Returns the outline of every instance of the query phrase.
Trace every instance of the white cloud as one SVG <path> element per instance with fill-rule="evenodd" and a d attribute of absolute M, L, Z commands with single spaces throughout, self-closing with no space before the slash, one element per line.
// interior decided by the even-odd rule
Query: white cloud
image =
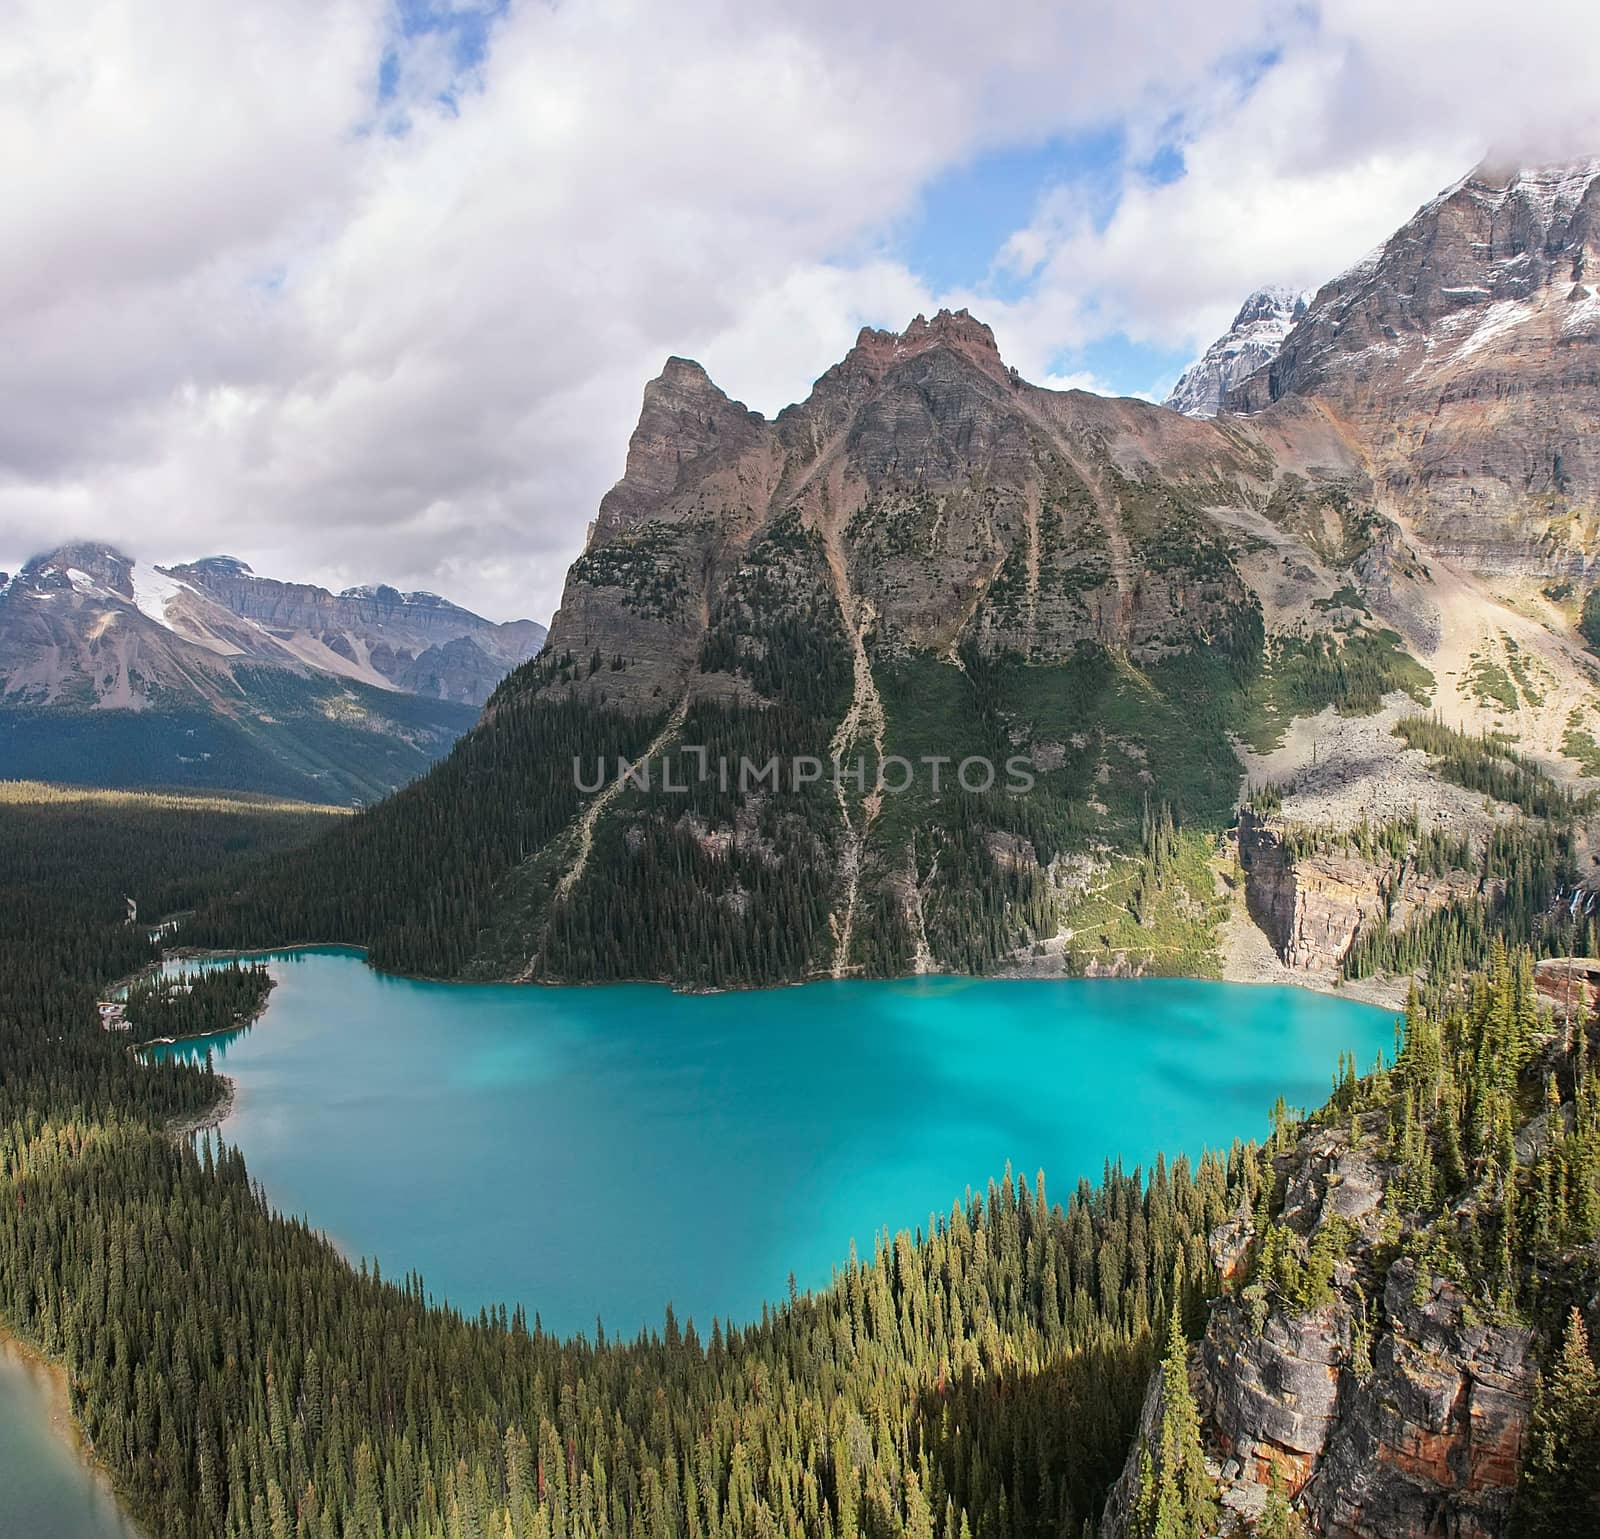
<path fill-rule="evenodd" d="M 388 0 L 83 0 L 0 0 L 0 197 L 9 220 L 0 273 L 0 549 L 46 546 L 69 532 L 116 539 L 149 560 L 230 550 L 270 573 L 431 587 L 495 613 L 547 616 L 600 494 L 620 470 L 643 383 L 670 352 L 699 356 L 729 392 L 768 412 L 797 397 L 867 323 L 896 325 L 941 300 L 972 303 L 1025 374 L 1043 377 L 1062 350 L 1115 331 L 1172 346 L 1205 342 L 1259 280 L 1316 283 L 1379 237 L 1492 141 L 1576 133 L 1600 59 L 1579 11 L 1513 27 L 1433 3 L 1403 9 L 1329 0 L 1316 15 L 1265 3 L 1205 8 L 1164 0 L 1009 6 L 981 26 L 954 0 L 783 6 L 729 0 L 514 2 L 491 21 L 485 58 L 460 77 L 446 37 L 397 38 Z M 1120 124 L 1132 164 L 1177 131 L 1187 173 L 1166 187 L 1129 176 L 1108 223 L 1086 223 L 1082 188 L 1062 187 L 1006 248 L 1012 271 L 1031 274 L 1020 298 L 930 294 L 891 243 L 894 230 L 934 175 L 987 149 Z M 398 59 L 394 98 L 378 107 L 375 84 L 386 48 Z M 1272 51 L 1247 90 L 1240 62 Z"/>
<path fill-rule="evenodd" d="M 1031 290 L 1004 319 L 1036 358 L 1119 331 L 1136 341 L 1201 348 L 1225 328 L 1243 296 L 1266 281 L 1313 289 L 1355 261 L 1490 150 L 1539 160 L 1600 152 L 1600 108 L 1591 85 L 1600 67 L 1600 35 L 1587 4 L 1545 0 L 1513 16 L 1490 0 L 1394 5 L 1373 0 L 1326 0 L 1280 37 L 1278 54 L 1245 91 L 1223 79 L 1178 125 L 1185 174 L 1165 185 L 1130 174 L 1113 216 L 1099 229 L 1085 216 L 1082 190 L 1064 186 L 1043 201 L 1030 225 L 1014 233 L 1002 254 L 1011 271 L 1031 276 Z"/>

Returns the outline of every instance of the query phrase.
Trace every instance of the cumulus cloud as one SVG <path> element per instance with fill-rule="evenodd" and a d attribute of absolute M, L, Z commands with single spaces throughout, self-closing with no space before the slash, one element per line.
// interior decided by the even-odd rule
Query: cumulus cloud
<path fill-rule="evenodd" d="M 1600 64 L 1600 36 L 1585 4 L 1540 0 L 1513 20 L 1492 0 L 1394 6 L 1370 0 L 1327 0 L 1295 11 L 1270 52 L 1240 76 L 1219 76 L 1210 91 L 1167 127 L 1183 173 L 1172 180 L 1129 170 L 1109 219 L 1093 221 L 1084 189 L 1068 183 L 1041 199 L 1033 220 L 1010 236 L 999 257 L 1003 269 L 1027 279 L 1027 292 L 1001 319 L 1023 366 L 1109 334 L 1198 350 L 1225 328 L 1245 294 L 1267 282 L 1312 290 L 1354 262 L 1483 157 L 1539 161 L 1600 153 L 1600 107 L 1591 85 Z"/>
<path fill-rule="evenodd" d="M 628 0 L 436 6 L 435 26 L 405 29 L 387 0 L 83 0 L 0 0 L 0 198 L 9 212 L 0 279 L 0 553 L 45 546 L 68 532 L 112 539 L 155 561 L 228 550 L 277 575 L 432 587 L 498 616 L 548 615 L 601 492 L 619 472 L 642 386 L 670 352 L 698 356 L 730 393 L 769 413 L 801 394 L 865 324 L 896 325 L 939 302 L 972 303 L 1025 374 L 1048 379 L 1062 353 L 1116 332 L 1166 346 L 1203 345 L 1260 280 L 1315 284 L 1370 245 L 1489 145 L 1582 140 L 1597 45 L 1578 15 L 1516 30 L 1457 5 L 1188 6 L 1169 0 L 1006 6 L 983 21 L 953 0 L 781 5 L 686 0 L 668 9 Z M 959 294 L 932 293 L 895 237 L 931 180 L 987 151 L 1112 128 L 1126 151 L 1110 182 L 1045 189 L 1031 218 Z M 1138 169 L 1159 148 L 1176 146 L 1183 174 L 1160 181 Z M 464 60 L 454 26 L 474 14 L 481 43 Z"/>

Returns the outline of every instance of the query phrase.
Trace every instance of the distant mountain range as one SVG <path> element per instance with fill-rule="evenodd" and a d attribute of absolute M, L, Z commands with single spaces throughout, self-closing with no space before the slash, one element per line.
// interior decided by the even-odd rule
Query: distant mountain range
<path fill-rule="evenodd" d="M 167 568 L 141 565 L 105 544 L 75 544 L 32 559 L 12 578 L 0 579 L 0 775 L 122 785 L 222 786 L 333 801 L 375 799 L 422 772 L 469 727 L 501 676 L 540 649 L 546 629 L 532 621 L 495 624 L 436 595 L 376 587 L 342 592 L 257 577 L 245 563 L 225 555 Z"/>

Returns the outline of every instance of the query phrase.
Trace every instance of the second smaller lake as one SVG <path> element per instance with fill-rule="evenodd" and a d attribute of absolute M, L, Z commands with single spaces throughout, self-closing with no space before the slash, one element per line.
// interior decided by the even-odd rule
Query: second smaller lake
<path fill-rule="evenodd" d="M 140 1539 L 139 1532 L 121 1512 L 107 1478 L 93 1466 L 78 1444 L 53 1374 L 11 1342 L 0 1337 L 0 1539 Z"/>

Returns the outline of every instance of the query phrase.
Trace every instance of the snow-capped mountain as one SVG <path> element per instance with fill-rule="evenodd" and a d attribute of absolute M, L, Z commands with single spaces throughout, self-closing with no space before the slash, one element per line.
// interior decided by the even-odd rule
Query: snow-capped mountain
<path fill-rule="evenodd" d="M 159 578 L 212 601 L 306 665 L 385 688 L 482 706 L 504 673 L 539 652 L 547 628 L 529 619 L 496 624 L 435 594 L 422 591 L 403 593 L 388 585 L 355 586 L 337 594 L 318 586 L 260 577 L 236 557 L 218 556 L 166 569 Z M 170 622 L 198 640 L 204 639 L 193 604 L 179 596 L 170 610 Z"/>
<path fill-rule="evenodd" d="M 1425 205 L 1377 251 L 1320 289 L 1273 359 L 1230 392 L 1227 409 L 1253 413 L 1288 397 L 1324 401 L 1366 446 L 1381 485 L 1439 553 L 1483 572 L 1583 577 L 1596 568 L 1590 528 L 1600 492 L 1600 440 L 1595 431 L 1595 382 L 1600 376 L 1600 158 L 1507 170 L 1485 163 Z"/>
<path fill-rule="evenodd" d="M 226 556 L 173 568 L 148 567 L 105 545 L 80 542 L 32 559 L 0 587 L 0 778 L 19 776 L 121 784 L 217 785 L 340 800 L 381 794 L 419 773 L 468 727 L 497 681 L 542 645 L 545 628 L 527 620 L 499 626 L 440 598 L 381 587 L 335 595 L 324 589 L 256 578 L 245 564 Z"/>
<path fill-rule="evenodd" d="M 1258 289 L 1246 300 L 1226 333 L 1211 344 L 1203 355 L 1181 375 L 1164 405 L 1192 416 L 1216 416 L 1227 392 L 1272 359 L 1296 322 L 1306 313 L 1307 295 L 1287 288 L 1271 286 Z"/>

